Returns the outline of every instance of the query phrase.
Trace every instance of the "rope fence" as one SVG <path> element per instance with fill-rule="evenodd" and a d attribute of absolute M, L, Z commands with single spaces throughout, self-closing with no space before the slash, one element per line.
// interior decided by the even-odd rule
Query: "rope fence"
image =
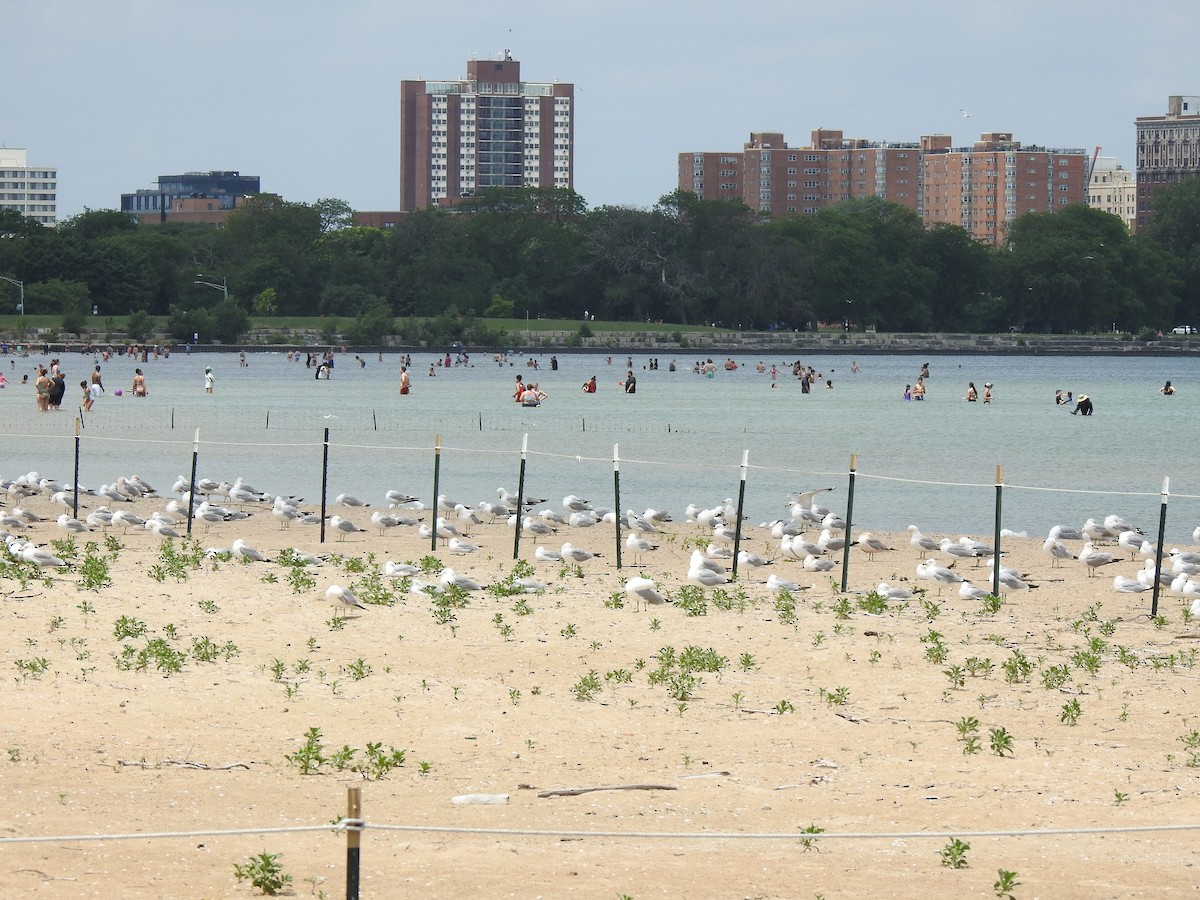
<path fill-rule="evenodd" d="M 74 835 L 36 835 L 0 837 L 0 846 L 36 844 L 68 844 L 94 842 L 171 840 L 185 838 L 328 832 L 346 835 L 345 895 L 348 900 L 359 900 L 363 864 L 362 847 L 364 832 L 407 834 L 414 833 L 493 837 L 576 839 L 707 841 L 875 841 L 970 839 L 1008 839 L 1200 831 L 1200 823 L 1186 822 L 1149 825 L 1128 825 L 1054 828 L 865 832 L 695 832 L 554 829 L 376 823 L 362 817 L 361 786 L 347 787 L 347 815 L 333 823 L 311 825 L 121 833 L 97 833 Z"/>
<path fill-rule="evenodd" d="M 358 443 L 331 440 L 328 426 L 321 441 L 258 442 L 245 440 L 203 439 L 197 428 L 192 441 L 88 434 L 77 418 L 74 440 L 75 460 L 72 499 L 73 516 L 79 517 L 79 468 L 95 456 L 104 456 L 103 447 L 138 445 L 179 447 L 181 464 L 190 442 L 193 486 L 201 459 L 228 457 L 230 451 L 246 451 L 250 456 L 275 454 L 274 468 L 294 473 L 307 458 L 320 476 L 321 543 L 325 543 L 331 469 L 346 465 L 362 465 L 363 459 L 381 457 L 384 461 L 367 469 L 380 477 L 404 458 L 420 469 L 422 458 L 433 461 L 433 491 L 427 509 L 434 510 L 433 519 L 448 518 L 455 513 L 441 493 L 443 460 L 448 462 L 446 474 L 454 474 L 453 457 L 493 458 L 500 467 L 487 470 L 503 480 L 516 473 L 523 505 L 528 463 L 537 462 L 593 467 L 589 474 L 599 499 L 603 494 L 598 471 L 613 463 L 613 504 L 616 568 L 623 569 L 622 546 L 635 524 L 621 504 L 621 479 L 632 467 L 650 471 L 646 478 L 659 490 L 665 482 L 658 472 L 668 471 L 677 479 L 692 471 L 707 489 L 735 496 L 731 489 L 737 478 L 736 518 L 724 513 L 725 524 L 733 527 L 732 575 L 737 576 L 743 528 L 747 482 L 751 472 L 767 486 L 784 493 L 799 479 L 833 485 L 840 478 L 846 478 L 845 514 L 833 530 L 845 531 L 842 559 L 842 591 L 848 590 L 852 567 L 850 550 L 857 523 L 854 518 L 855 492 L 863 487 L 856 482 L 911 486 L 927 490 L 957 489 L 978 492 L 979 516 L 986 510 L 985 491 L 996 491 L 992 503 L 994 584 L 1001 584 L 1002 498 L 1005 489 L 1031 493 L 1086 497 L 1154 498 L 1155 492 L 1005 483 L 999 466 L 994 483 L 932 479 L 861 471 L 853 453 L 847 473 L 750 463 L 750 450 L 743 450 L 741 462 L 710 462 L 690 458 L 654 459 L 621 456 L 616 443 L 611 457 L 549 449 L 529 449 L 529 433 L 523 434 L 520 447 L 470 446 L 467 440 L 444 445 L 439 434 L 432 447 L 409 443 Z M 523 532 L 537 532 L 524 505 L 513 507 L 514 559 L 520 558 Z M 1167 520 L 1168 480 L 1163 478 L 1158 533 L 1159 575 Z M 64 437 L 8 433 L 0 440 L 35 441 L 44 446 Z M 188 494 L 187 529 L 191 534 L 199 488 Z M 440 523 L 431 521 L 431 550 L 436 550 Z M 1151 615 L 1156 615 L 1160 591 L 1156 580 L 1153 590 Z M 475 463 L 468 463 L 462 468 L 476 477 L 482 469 Z M 1180 493 L 1173 500 L 1195 502 L 1200 496 Z M 866 489 L 867 501 L 874 495 Z"/>

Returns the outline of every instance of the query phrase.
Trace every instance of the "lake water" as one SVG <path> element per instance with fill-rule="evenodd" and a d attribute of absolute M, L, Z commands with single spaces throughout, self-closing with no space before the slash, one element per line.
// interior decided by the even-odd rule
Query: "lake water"
<path fill-rule="evenodd" d="M 625 355 L 563 354 L 554 373 L 546 352 L 536 373 L 520 355 L 504 367 L 477 353 L 472 366 L 429 369 L 432 353 L 413 354 L 411 395 L 398 396 L 398 355 L 368 356 L 365 369 L 342 353 L 328 382 L 278 352 L 249 352 L 243 369 L 236 354 L 176 354 L 144 363 L 119 357 L 101 363 L 107 393 L 84 418 L 80 482 L 91 487 L 136 472 L 163 491 L 190 469 L 194 431 L 200 428 L 199 476 L 221 480 L 243 476 L 261 490 L 320 498 L 323 428 L 330 427 L 329 497 L 346 492 L 378 505 L 389 488 L 432 499 L 434 435 L 442 436 L 441 492 L 470 505 L 493 498 L 498 485 L 516 491 L 522 435 L 529 434 L 526 494 L 558 501 L 569 492 L 612 506 L 614 444 L 620 445 L 622 507 L 667 509 L 678 518 L 689 501 L 708 506 L 737 495 L 743 451 L 750 451 L 745 512 L 753 523 L 783 516 L 786 491 L 835 486 L 826 505 L 844 513 L 851 453 L 858 456 L 854 516 L 856 529 L 901 530 L 912 522 L 931 532 L 991 534 L 997 466 L 1004 466 L 1004 527 L 1041 535 L 1051 526 L 1119 512 L 1149 531 L 1156 530 L 1163 476 L 1172 479 L 1168 540 L 1185 543 L 1200 520 L 1200 466 L 1196 452 L 1200 406 L 1200 359 L 1189 357 L 870 356 L 858 359 L 859 373 L 851 374 L 851 356 L 823 355 L 804 358 L 835 385 L 803 395 L 784 358 L 762 358 L 780 369 L 777 387 L 753 369 L 760 357 L 739 355 L 740 369 L 709 379 L 691 374 L 694 357 L 676 354 L 679 369 L 644 370 L 649 357 L 634 356 L 639 392 L 626 396 L 616 383 L 625 375 Z M 18 384 L 39 358 L 0 358 L 9 385 L 0 394 L 0 476 L 9 478 L 32 469 L 66 482 L 71 479 L 80 381 L 94 368 L 91 355 L 63 357 L 68 389 L 62 412 L 38 413 L 32 387 Z M 517 372 L 550 393 L 541 408 L 524 409 L 510 399 Z M 1097 412 L 1091 417 L 1073 416 L 1053 402 L 1056 388 L 1091 395 Z M 932 371 L 925 402 L 903 402 L 901 394 L 927 360 Z M 994 383 L 992 405 L 964 402 L 967 381 Z M 139 400 L 128 394 L 135 365 L 144 370 L 151 396 Z M 203 394 L 206 365 L 216 370 L 215 394 Z M 582 394 L 580 385 L 594 373 L 600 385 L 596 395 Z M 1169 398 L 1157 392 L 1168 378 L 1180 391 Z"/>

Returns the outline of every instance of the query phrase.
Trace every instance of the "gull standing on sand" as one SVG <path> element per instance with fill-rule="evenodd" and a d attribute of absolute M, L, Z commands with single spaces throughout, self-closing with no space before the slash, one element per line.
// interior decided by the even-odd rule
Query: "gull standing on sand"
<path fill-rule="evenodd" d="M 355 533 L 365 533 L 366 530 L 359 527 L 352 522 L 334 514 L 329 521 L 330 528 L 337 532 L 337 541 L 344 541 L 347 535 Z"/>
<path fill-rule="evenodd" d="M 806 571 L 821 572 L 826 572 L 834 569 L 836 565 L 835 561 L 826 557 L 819 557 L 809 554 L 803 559 L 803 567 Z"/>
<path fill-rule="evenodd" d="M 885 544 L 882 540 L 876 537 L 869 532 L 862 532 L 853 543 L 866 553 L 872 559 L 875 554 L 894 549 Z"/>
<path fill-rule="evenodd" d="M 773 561 L 748 551 L 740 550 L 738 553 L 738 564 L 756 567 L 771 565 Z"/>
<path fill-rule="evenodd" d="M 876 593 L 888 600 L 908 600 L 913 598 L 913 592 L 903 587 L 890 585 L 888 582 L 880 582 L 876 588 Z"/>
<path fill-rule="evenodd" d="M 624 589 L 627 598 L 633 602 L 636 611 L 639 604 L 652 605 L 662 605 L 667 602 L 666 598 L 660 594 L 654 581 L 644 577 L 634 577 L 627 581 Z"/>
<path fill-rule="evenodd" d="M 964 579 L 960 584 L 959 595 L 962 599 L 969 600 L 982 600 L 988 597 L 990 592 L 982 588 L 976 586 Z"/>
<path fill-rule="evenodd" d="M 326 591 L 325 596 L 327 600 L 338 603 L 344 606 L 359 609 L 365 610 L 366 608 L 355 596 L 350 589 L 340 585 L 331 585 Z"/>
<path fill-rule="evenodd" d="M 463 555 L 476 552 L 481 548 L 478 544 L 471 543 L 456 537 L 449 538 L 448 547 L 450 552 Z"/>
<path fill-rule="evenodd" d="M 561 556 L 574 562 L 581 563 L 601 554 L 594 553 L 581 548 L 576 547 L 569 542 L 564 542 L 560 548 Z"/>
<path fill-rule="evenodd" d="M 640 537 L 636 534 L 630 533 L 625 542 L 626 546 L 633 554 L 636 562 L 642 554 L 658 549 L 658 544 L 653 542 L 648 539 Z"/>
<path fill-rule="evenodd" d="M 927 557 L 929 552 L 940 550 L 940 542 L 921 533 L 917 525 L 913 524 L 907 527 L 907 531 L 911 532 L 910 544 L 917 549 L 919 559 Z"/>
<path fill-rule="evenodd" d="M 1119 575 L 1114 577 L 1114 590 L 1119 593 L 1140 593 L 1152 590 L 1153 586 L 1152 584 L 1142 582 L 1136 578 L 1130 578 Z"/>
<path fill-rule="evenodd" d="M 1079 554 L 1078 558 L 1088 569 L 1089 576 L 1094 575 L 1094 570 L 1105 565 L 1116 563 L 1121 561 L 1110 553 L 1102 551 L 1097 551 L 1094 547 L 1093 542 L 1089 540 L 1084 545 Z"/>
<path fill-rule="evenodd" d="M 535 559 L 542 562 L 559 563 L 563 562 L 563 556 L 558 552 L 544 547 L 539 544 L 535 549 L 534 555 Z"/>
<path fill-rule="evenodd" d="M 1061 531 L 1058 525 L 1051 528 L 1049 535 L 1043 545 L 1043 550 L 1051 556 L 1051 568 L 1060 566 L 1062 560 L 1067 559 L 1073 560 L 1079 558 L 1070 551 L 1058 538 Z"/>
<path fill-rule="evenodd" d="M 927 580 L 933 581 L 939 585 L 939 596 L 943 587 L 947 585 L 961 583 L 964 579 L 948 567 L 942 566 L 933 558 L 928 558 L 925 563 L 918 564 L 916 568 L 917 577 Z"/>

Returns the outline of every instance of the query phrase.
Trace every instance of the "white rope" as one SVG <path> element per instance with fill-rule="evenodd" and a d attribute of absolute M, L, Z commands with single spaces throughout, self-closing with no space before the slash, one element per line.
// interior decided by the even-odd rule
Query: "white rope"
<path fill-rule="evenodd" d="M 365 823 L 365 830 L 494 835 L 612 838 L 731 840 L 741 839 L 760 840 L 857 840 L 888 840 L 934 838 L 1034 837 L 1200 830 L 1200 823 L 1158 825 L 1005 830 L 971 831 L 865 832 L 765 832 L 653 832 L 631 831 L 589 831 L 538 829 L 477 828 L 457 826 L 416 825 L 392 825 Z"/>
<path fill-rule="evenodd" d="M 924 480 L 893 476 L 874 475 L 856 470 L 856 475 L 865 479 L 936 486 L 945 486 L 975 488 L 984 488 L 995 486 L 981 483 L 966 483 Z"/>
<path fill-rule="evenodd" d="M 342 818 L 338 822 L 322 825 L 107 834 L 26 836 L 0 838 L 0 844 L 89 842 L 100 841 L 169 839 L 192 837 L 297 833 L 326 831 L 343 832 L 352 830 L 367 831 L 532 837 L 557 837 L 637 839 L 704 840 L 879 840 L 969 838 L 1005 838 L 1150 833 L 1200 830 L 1200 823 L 1002 830 L 962 830 L 886 832 L 706 832 L 604 831 L 589 830 L 494 828 L 459 826 L 382 824 Z"/>
<path fill-rule="evenodd" d="M 187 831 L 70 835 L 25 836 L 0 838 L 0 844 L 80 842 L 155 839 L 168 839 L 213 836 L 249 835 L 350 830 L 345 819 L 326 825 L 203 830 Z"/>

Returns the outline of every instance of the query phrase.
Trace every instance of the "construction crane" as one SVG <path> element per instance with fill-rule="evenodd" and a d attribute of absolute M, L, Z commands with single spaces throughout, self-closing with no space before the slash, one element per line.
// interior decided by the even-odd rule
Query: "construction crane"
<path fill-rule="evenodd" d="M 1097 163 L 1098 157 L 1101 151 L 1102 147 L 1098 145 L 1094 150 L 1090 165 L 1088 169 L 1085 184 L 1085 191 L 1090 190 L 1091 180 Z"/>

